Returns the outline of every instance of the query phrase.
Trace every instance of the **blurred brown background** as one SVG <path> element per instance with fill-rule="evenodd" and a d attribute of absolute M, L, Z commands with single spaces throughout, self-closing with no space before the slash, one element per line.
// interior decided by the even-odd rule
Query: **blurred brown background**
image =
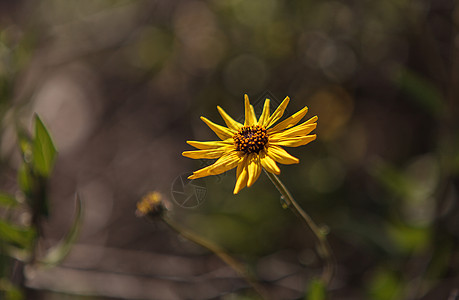
<path fill-rule="evenodd" d="M 77 1 L 0 1 L 0 45 L 1 189 L 16 192 L 16 170 L 19 163 L 15 134 L 16 122 L 29 126 L 35 111 L 44 120 L 60 152 L 50 186 L 51 213 L 42 247 L 48 248 L 65 234 L 73 217 L 75 191 L 84 201 L 85 216 L 81 234 L 69 257 L 57 268 L 29 270 L 27 282 L 31 299 L 252 299 L 248 285 L 211 253 L 179 237 L 162 222 L 150 223 L 135 217 L 135 203 L 151 189 L 166 193 L 173 205 L 173 216 L 176 221 L 212 240 L 252 268 L 275 299 L 303 299 L 309 279 L 320 273 L 321 263 L 314 249 L 314 238 L 290 212 L 281 208 L 277 191 L 263 175 L 254 186 L 233 196 L 235 171 L 199 181 L 206 191 L 199 204 L 183 208 L 173 196 L 181 176 L 207 164 L 182 157 L 180 152 L 191 149 L 185 140 L 212 140 L 217 137 L 198 119 L 202 115 L 223 125 L 215 106 L 220 105 L 235 118 L 243 116 L 243 93 L 247 93 L 255 105 L 268 97 L 278 104 L 286 95 L 291 98 L 288 115 L 308 105 L 308 116 L 319 115 L 317 142 L 288 151 L 301 159 L 300 165 L 282 166 L 281 177 L 305 210 L 319 223 L 330 227 L 330 241 L 338 264 L 332 287 L 333 299 L 457 299 L 459 284 L 459 216 L 457 187 L 459 167 L 459 64 L 459 8 L 456 1 L 389 0 L 385 1 L 236 0 L 220 1 L 127 1 L 123 0 Z"/>

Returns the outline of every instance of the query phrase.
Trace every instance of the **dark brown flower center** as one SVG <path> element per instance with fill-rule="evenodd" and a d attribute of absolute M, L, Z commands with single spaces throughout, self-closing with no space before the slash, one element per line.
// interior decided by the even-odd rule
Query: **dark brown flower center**
<path fill-rule="evenodd" d="M 266 129 L 258 125 L 254 125 L 250 126 L 245 126 L 240 129 L 233 137 L 237 152 L 238 151 L 242 151 L 246 154 L 257 153 L 263 149 L 268 142 L 268 135 Z"/>

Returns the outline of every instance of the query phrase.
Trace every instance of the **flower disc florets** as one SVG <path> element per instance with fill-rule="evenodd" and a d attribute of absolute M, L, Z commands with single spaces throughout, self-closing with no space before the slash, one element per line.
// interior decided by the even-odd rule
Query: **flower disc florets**
<path fill-rule="evenodd" d="M 257 125 L 251 126 L 245 126 L 240 129 L 233 137 L 237 152 L 238 151 L 243 151 L 245 154 L 258 153 L 263 149 L 268 142 L 268 137 L 267 130 L 261 126 Z"/>

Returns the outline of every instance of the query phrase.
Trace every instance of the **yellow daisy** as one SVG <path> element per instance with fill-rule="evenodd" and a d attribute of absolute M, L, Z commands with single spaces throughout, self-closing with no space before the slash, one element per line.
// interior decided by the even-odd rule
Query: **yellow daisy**
<path fill-rule="evenodd" d="M 290 100 L 287 96 L 270 116 L 270 100 L 266 98 L 262 113 L 257 121 L 253 107 L 250 103 L 247 95 L 245 95 L 245 118 L 244 125 L 232 119 L 219 105 L 217 108 L 227 127 L 216 124 L 204 117 L 200 117 L 222 141 L 187 141 L 188 144 L 200 150 L 182 152 L 182 155 L 193 159 L 218 159 L 211 165 L 194 172 L 188 179 L 195 179 L 211 175 L 218 175 L 233 168 L 237 167 L 234 195 L 246 186 L 250 187 L 259 177 L 263 168 L 267 171 L 276 175 L 280 174 L 280 170 L 276 163 L 287 164 L 299 163 L 299 159 L 294 157 L 284 150 L 281 146 L 294 147 L 305 145 L 316 139 L 316 134 L 308 135 L 317 127 L 317 115 L 299 125 L 295 126 L 307 113 L 309 108 L 305 107 L 293 115 L 272 127 L 282 116 Z"/>

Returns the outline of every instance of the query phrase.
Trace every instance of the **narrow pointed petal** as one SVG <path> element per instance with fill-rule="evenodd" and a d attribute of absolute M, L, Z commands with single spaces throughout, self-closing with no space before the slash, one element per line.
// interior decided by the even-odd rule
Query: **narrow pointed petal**
<path fill-rule="evenodd" d="M 182 152 L 182 155 L 189 158 L 196 159 L 212 159 L 219 158 L 229 151 L 227 147 L 219 147 L 221 148 L 214 149 L 198 150 L 190 151 L 186 151 Z"/>
<path fill-rule="evenodd" d="M 265 124 L 269 117 L 270 111 L 270 99 L 266 99 L 264 105 L 262 113 L 258 121 L 258 125 L 263 126 L 267 125 Z"/>
<path fill-rule="evenodd" d="M 312 123 L 314 124 L 301 125 L 294 127 L 291 128 L 282 132 L 275 133 L 270 135 L 270 141 L 273 142 L 278 142 L 283 140 L 287 138 L 291 138 L 304 137 L 310 133 L 317 127 L 317 123 Z"/>
<path fill-rule="evenodd" d="M 315 134 L 313 135 L 309 135 L 302 137 L 298 137 L 281 139 L 281 140 L 277 142 L 273 142 L 273 145 L 279 146 L 294 147 L 302 146 L 307 144 L 315 140 L 316 139 L 316 135 Z"/>
<path fill-rule="evenodd" d="M 237 131 L 232 130 L 223 126 L 216 124 L 212 122 L 206 118 L 205 117 L 201 117 L 201 120 L 205 122 L 209 127 L 212 131 L 214 131 L 219 138 L 223 140 L 225 140 L 231 138 Z"/>
<path fill-rule="evenodd" d="M 318 116 L 315 116 L 311 118 L 305 122 L 300 125 L 302 125 L 311 124 L 318 121 Z"/>
<path fill-rule="evenodd" d="M 290 100 L 290 98 L 288 97 L 286 97 L 270 117 L 267 122 L 267 124 L 266 128 L 272 127 L 271 126 L 275 123 L 281 118 Z"/>
<path fill-rule="evenodd" d="M 247 185 L 248 177 L 248 176 L 247 160 L 245 156 L 244 159 L 239 164 L 237 170 L 237 175 L 236 173 L 237 178 L 235 186 L 233 193 L 236 194 L 241 190 Z"/>
<path fill-rule="evenodd" d="M 292 164 L 299 163 L 299 159 L 294 157 L 282 148 L 276 145 L 270 145 L 267 151 L 268 156 L 277 162 L 284 164 Z"/>
<path fill-rule="evenodd" d="M 237 131 L 243 126 L 242 124 L 236 121 L 230 116 L 219 106 L 217 106 L 217 109 L 225 123 L 228 127 L 229 128 L 234 130 Z"/>
<path fill-rule="evenodd" d="M 187 141 L 188 144 L 196 148 L 201 150 L 210 149 L 214 149 L 226 146 L 230 146 L 234 144 L 234 140 L 232 139 L 228 139 L 224 141 L 203 141 L 205 142 L 197 141 Z"/>
<path fill-rule="evenodd" d="M 248 173 L 249 177 L 248 178 L 247 187 L 250 187 L 259 177 L 261 173 L 262 168 L 261 167 L 260 159 L 258 154 L 252 154 L 249 161 L 248 166 Z"/>
<path fill-rule="evenodd" d="M 278 175 L 280 174 L 280 170 L 275 161 L 267 155 L 265 155 L 260 158 L 261 165 L 263 166 L 264 170 L 265 168 L 268 172 Z"/>
<path fill-rule="evenodd" d="M 229 170 L 237 166 L 237 165 L 241 159 L 239 155 L 236 151 L 233 151 L 219 158 L 215 163 L 211 165 L 194 172 L 191 176 L 187 177 L 190 179 L 195 179 L 211 175 L 217 175 Z"/>
<path fill-rule="evenodd" d="M 256 118 L 254 112 L 253 107 L 251 107 L 248 96 L 247 94 L 244 95 L 245 103 L 245 119 L 244 126 L 250 126 L 255 124 L 256 122 Z"/>
<path fill-rule="evenodd" d="M 308 109 L 307 105 L 305 107 L 296 113 L 281 122 L 272 128 L 268 129 L 268 133 L 272 133 L 279 132 L 287 128 L 290 128 L 296 125 L 306 114 L 308 110 Z"/>
<path fill-rule="evenodd" d="M 251 114 L 250 115 L 252 119 L 251 118 L 251 123 L 254 125 L 258 124 L 257 123 L 255 111 L 253 105 L 250 105 Z"/>

